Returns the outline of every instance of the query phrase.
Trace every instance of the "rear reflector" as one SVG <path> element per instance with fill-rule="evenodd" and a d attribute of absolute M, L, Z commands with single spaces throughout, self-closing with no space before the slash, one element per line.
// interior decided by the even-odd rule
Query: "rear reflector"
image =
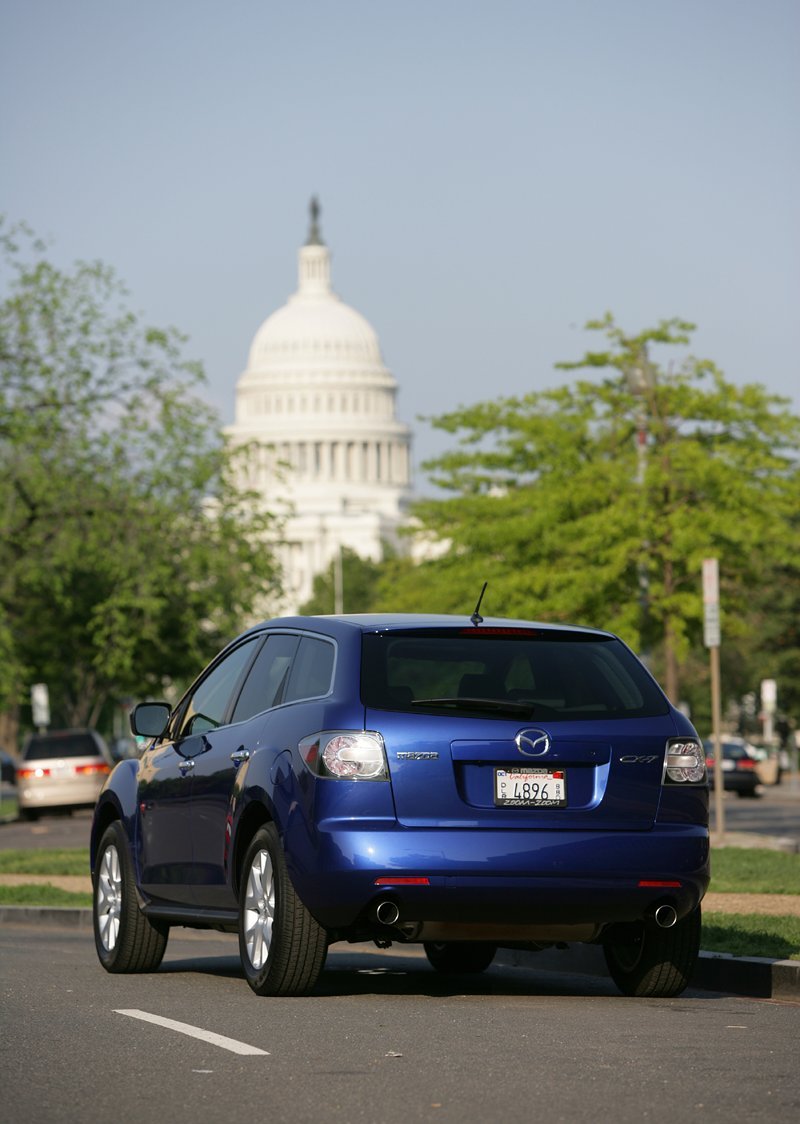
<path fill-rule="evenodd" d="M 428 877 L 396 877 L 382 876 L 375 880 L 374 885 L 379 886 L 423 885 L 428 886 L 430 882 Z"/>
<path fill-rule="evenodd" d="M 641 880 L 637 883 L 639 888 L 681 888 L 681 882 L 677 880 L 664 881 L 656 880 Z"/>

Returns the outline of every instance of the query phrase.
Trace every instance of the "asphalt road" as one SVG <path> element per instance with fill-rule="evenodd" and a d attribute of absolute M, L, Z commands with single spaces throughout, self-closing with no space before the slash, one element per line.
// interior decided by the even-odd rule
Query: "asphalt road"
<path fill-rule="evenodd" d="M 98 966 L 89 930 L 47 930 L 9 925 L 0 928 L 0 983 L 3 995 L 3 1060 L 0 1097 L 4 1119 L 29 1124 L 86 1124 L 164 1119 L 176 1124 L 224 1119 L 379 1124 L 501 1122 L 672 1122 L 676 1119 L 792 1121 L 800 1118 L 797 1029 L 800 1005 L 693 992 L 673 1000 L 632 1000 L 621 997 L 604 980 L 496 966 L 483 976 L 444 979 L 433 972 L 418 952 L 332 950 L 318 993 L 306 999 L 258 999 L 241 978 L 234 937 L 173 930 L 163 968 L 147 976 L 109 976 Z M 143 1015 L 185 1024 L 181 1029 L 144 1020 Z M 209 1032 L 233 1041 L 209 1041 Z"/>

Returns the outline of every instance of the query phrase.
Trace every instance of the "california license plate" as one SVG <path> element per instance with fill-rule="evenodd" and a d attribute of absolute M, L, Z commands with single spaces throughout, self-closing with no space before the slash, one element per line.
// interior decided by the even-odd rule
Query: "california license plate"
<path fill-rule="evenodd" d="M 567 802 L 566 797 L 566 778 L 564 770 L 541 768 L 519 767 L 495 768 L 494 779 L 494 802 L 496 806 L 519 807 L 565 807 Z"/>

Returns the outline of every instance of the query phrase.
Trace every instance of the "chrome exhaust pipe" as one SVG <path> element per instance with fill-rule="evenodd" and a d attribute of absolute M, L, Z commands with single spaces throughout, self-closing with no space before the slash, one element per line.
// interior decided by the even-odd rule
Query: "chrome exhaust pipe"
<path fill-rule="evenodd" d="M 655 922 L 659 927 L 667 929 L 673 927 L 677 921 L 677 913 L 674 906 L 667 904 L 662 904 L 655 909 L 653 916 Z"/>
<path fill-rule="evenodd" d="M 377 919 L 382 925 L 391 926 L 395 925 L 399 919 L 400 913 L 399 909 L 396 903 L 389 899 L 385 899 L 377 905 L 375 913 Z"/>

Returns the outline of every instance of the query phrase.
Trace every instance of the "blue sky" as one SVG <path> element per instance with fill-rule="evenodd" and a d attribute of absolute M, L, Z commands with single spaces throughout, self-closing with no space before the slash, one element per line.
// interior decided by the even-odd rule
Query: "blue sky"
<path fill-rule="evenodd" d="M 257 327 L 296 287 L 296 250 L 306 237 L 308 197 L 321 198 L 323 236 L 332 250 L 334 288 L 374 324 L 388 365 L 400 383 L 399 414 L 415 426 L 416 461 L 443 449 L 449 439 L 414 419 L 472 402 L 558 385 L 557 361 L 576 358 L 598 341 L 581 326 L 608 309 L 631 332 L 676 315 L 698 323 L 692 353 L 714 359 L 734 382 L 756 381 L 799 402 L 798 335 L 800 284 L 800 3 L 796 0 L 479 0 L 226 0 L 4 0 L 0 17 L 0 211 L 53 240 L 51 256 L 61 263 L 98 258 L 112 265 L 131 290 L 131 305 L 156 325 L 174 324 L 190 337 L 187 354 L 204 362 L 209 396 L 226 422 L 232 420 L 235 386 Z"/>

